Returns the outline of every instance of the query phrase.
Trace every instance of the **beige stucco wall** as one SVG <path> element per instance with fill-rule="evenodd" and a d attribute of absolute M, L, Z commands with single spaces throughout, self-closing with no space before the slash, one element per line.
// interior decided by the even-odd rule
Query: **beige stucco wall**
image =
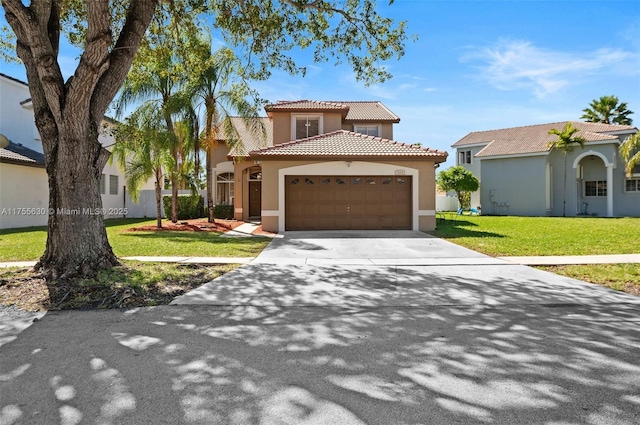
<path fill-rule="evenodd" d="M 312 171 L 308 171 L 308 175 L 391 175 L 404 172 L 407 176 L 413 174 L 413 186 L 416 193 L 417 206 L 413 205 L 415 230 L 426 231 L 434 230 L 436 225 L 435 214 L 436 197 L 435 192 L 435 174 L 434 161 L 430 160 L 417 161 L 390 160 L 373 162 L 367 161 L 353 161 L 349 165 L 344 161 L 298 161 L 262 160 L 262 225 L 265 230 L 277 232 L 281 230 L 282 217 L 284 217 L 284 194 L 280 194 L 280 170 L 293 167 L 317 165 Z M 290 173 L 285 171 L 286 174 L 306 174 L 299 171 Z M 381 163 L 387 167 L 380 167 Z M 361 174 L 359 170 L 363 170 Z"/>
<path fill-rule="evenodd" d="M 219 143 L 213 151 L 211 162 L 214 168 L 216 164 L 228 161 L 227 155 L 229 154 L 229 147 L 223 143 Z"/>
<path fill-rule="evenodd" d="M 297 112 L 293 113 L 289 112 L 275 112 L 272 114 L 273 128 L 273 141 L 274 145 L 288 142 L 292 140 L 291 128 L 292 124 L 291 119 L 291 115 L 322 115 L 323 119 L 322 133 L 328 133 L 342 129 L 342 117 L 340 113 Z"/>

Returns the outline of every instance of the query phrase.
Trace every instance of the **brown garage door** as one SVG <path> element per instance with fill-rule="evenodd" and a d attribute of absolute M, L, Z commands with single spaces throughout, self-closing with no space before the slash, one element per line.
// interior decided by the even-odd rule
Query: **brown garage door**
<path fill-rule="evenodd" d="M 285 183 L 285 230 L 331 230 L 354 229 L 412 229 L 411 177 L 405 176 L 286 176 Z"/>

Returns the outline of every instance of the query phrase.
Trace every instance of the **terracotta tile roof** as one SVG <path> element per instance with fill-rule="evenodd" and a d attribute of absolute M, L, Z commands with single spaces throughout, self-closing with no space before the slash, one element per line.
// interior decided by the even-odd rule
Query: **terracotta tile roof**
<path fill-rule="evenodd" d="M 16 144 L 12 142 L 5 148 L 0 148 L 0 162 L 24 163 L 27 165 L 33 165 L 44 166 L 44 154 L 25 147 L 20 144 Z"/>
<path fill-rule="evenodd" d="M 289 112 L 304 112 L 341 111 L 346 122 L 400 122 L 400 118 L 392 112 L 379 101 L 325 101 L 300 100 L 296 101 L 279 101 L 274 104 L 265 106 L 265 110 L 269 113 L 274 111 Z"/>
<path fill-rule="evenodd" d="M 301 158 L 320 157 L 324 158 L 363 157 L 386 157 L 419 158 L 429 157 L 434 158 L 439 162 L 446 160 L 447 152 L 425 148 L 415 145 L 410 145 L 386 139 L 343 130 L 333 132 L 298 140 L 251 152 L 250 157 L 296 157 Z"/>
<path fill-rule="evenodd" d="M 379 101 L 345 101 L 344 104 L 349 106 L 349 111 L 345 119 L 346 122 L 389 121 L 397 123 L 400 122 L 400 118 L 391 111 Z"/>
<path fill-rule="evenodd" d="M 485 157 L 505 155 L 514 155 L 534 153 L 541 153 L 549 151 L 548 143 L 554 140 L 558 137 L 547 133 L 554 128 L 562 131 L 567 122 L 552 123 L 477 132 L 470 133 L 451 146 L 457 149 L 469 145 L 476 145 L 487 144 L 484 148 L 476 154 L 476 157 Z M 570 121 L 580 131 L 575 134 L 583 137 L 588 142 L 611 140 L 618 140 L 617 136 L 606 133 L 627 132 L 637 131 L 636 127 L 625 125 L 612 125 L 597 123 Z"/>
<path fill-rule="evenodd" d="M 275 111 L 294 111 L 311 110 L 315 111 L 334 110 L 342 110 L 346 112 L 349 108 L 345 103 L 308 100 L 285 101 L 281 100 L 273 104 L 265 106 L 265 110 L 268 112 Z"/>
<path fill-rule="evenodd" d="M 266 117 L 261 117 L 247 121 L 239 117 L 232 117 L 231 121 L 238 134 L 240 141 L 230 152 L 228 156 L 243 157 L 247 156 L 251 151 L 273 146 L 273 134 L 272 121 Z"/>

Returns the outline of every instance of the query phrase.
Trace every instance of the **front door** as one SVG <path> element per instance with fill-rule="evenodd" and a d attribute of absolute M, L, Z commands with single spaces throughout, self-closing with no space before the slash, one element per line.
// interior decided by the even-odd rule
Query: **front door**
<path fill-rule="evenodd" d="M 249 181 L 249 217 L 261 217 L 261 181 Z"/>

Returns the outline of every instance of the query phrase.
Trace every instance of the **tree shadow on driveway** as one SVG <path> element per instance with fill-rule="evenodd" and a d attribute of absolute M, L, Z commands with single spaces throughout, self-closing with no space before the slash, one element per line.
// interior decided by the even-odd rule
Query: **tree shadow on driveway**
<path fill-rule="evenodd" d="M 271 265 L 256 269 L 245 288 L 236 287 L 239 305 L 177 305 L 119 311 L 64 312 L 49 314 L 0 349 L 0 423 L 4 423 L 252 424 L 325 424 L 538 423 L 635 424 L 640 414 L 640 323 L 637 298 L 605 290 L 588 297 L 587 285 L 571 281 L 547 283 L 554 275 L 541 272 L 527 275 L 529 289 L 505 283 L 505 277 L 527 272 L 525 267 L 507 266 L 462 279 L 437 266 L 425 271 L 397 266 L 364 269 L 319 268 L 311 282 L 341 281 L 330 288 L 317 287 L 309 292 L 299 284 L 261 287 L 275 271 Z M 301 267 L 291 276 L 306 275 L 310 269 Z M 263 304 L 269 296 L 282 299 L 279 303 Z M 539 300 L 516 302 L 538 293 Z"/>

